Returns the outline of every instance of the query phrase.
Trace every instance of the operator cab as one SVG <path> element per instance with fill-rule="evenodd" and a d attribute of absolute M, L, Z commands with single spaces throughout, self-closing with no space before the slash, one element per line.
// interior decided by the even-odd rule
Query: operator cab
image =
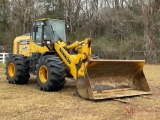
<path fill-rule="evenodd" d="M 38 20 L 33 23 L 33 27 L 32 40 L 34 40 L 36 44 L 41 46 L 45 45 L 50 44 L 53 42 L 58 42 L 56 41 L 61 40 L 65 42 L 66 42 L 65 26 L 65 22 L 61 20 L 47 19 L 42 19 Z"/>

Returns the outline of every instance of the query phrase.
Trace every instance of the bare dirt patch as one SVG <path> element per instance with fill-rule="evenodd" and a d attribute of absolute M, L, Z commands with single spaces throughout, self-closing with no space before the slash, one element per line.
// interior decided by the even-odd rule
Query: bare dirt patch
<path fill-rule="evenodd" d="M 146 65 L 144 68 L 144 72 L 146 76 L 149 85 L 153 94 L 148 97 L 152 97 L 152 99 L 146 98 L 141 96 L 128 98 L 122 98 L 130 103 L 126 104 L 116 101 L 110 100 L 92 101 L 86 100 L 77 96 L 74 96 L 75 88 L 74 81 L 68 81 L 65 85 L 64 89 L 58 92 L 46 92 L 40 91 L 36 83 L 35 79 L 30 79 L 29 83 L 25 85 L 18 85 L 8 84 L 5 77 L 5 72 L 4 68 L 0 68 L 0 120 L 48 120 L 76 120 L 74 119 L 81 120 L 121 120 L 125 119 L 130 120 L 148 120 L 153 119 L 151 120 L 156 120 L 160 119 L 160 65 Z"/>

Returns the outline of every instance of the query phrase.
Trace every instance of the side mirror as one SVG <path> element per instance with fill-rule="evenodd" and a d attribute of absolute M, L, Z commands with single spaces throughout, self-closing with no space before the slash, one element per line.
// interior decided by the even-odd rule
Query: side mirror
<path fill-rule="evenodd" d="M 34 26 L 33 27 L 33 32 L 38 32 L 38 26 L 36 25 Z"/>

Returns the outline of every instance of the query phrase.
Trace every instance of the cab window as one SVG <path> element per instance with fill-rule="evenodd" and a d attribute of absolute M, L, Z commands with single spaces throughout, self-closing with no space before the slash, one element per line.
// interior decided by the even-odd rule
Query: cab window
<path fill-rule="evenodd" d="M 33 29 L 32 38 L 35 42 L 37 45 L 41 45 L 42 41 L 42 32 L 43 26 L 42 28 L 41 22 L 35 22 L 33 25 Z"/>

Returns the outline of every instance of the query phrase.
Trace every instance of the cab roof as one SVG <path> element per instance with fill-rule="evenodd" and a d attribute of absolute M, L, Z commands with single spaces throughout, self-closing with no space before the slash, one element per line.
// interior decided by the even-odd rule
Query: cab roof
<path fill-rule="evenodd" d="M 63 21 L 64 23 L 65 20 L 54 19 L 48 18 L 41 18 L 34 21 L 43 21 L 48 20 L 59 21 Z"/>

